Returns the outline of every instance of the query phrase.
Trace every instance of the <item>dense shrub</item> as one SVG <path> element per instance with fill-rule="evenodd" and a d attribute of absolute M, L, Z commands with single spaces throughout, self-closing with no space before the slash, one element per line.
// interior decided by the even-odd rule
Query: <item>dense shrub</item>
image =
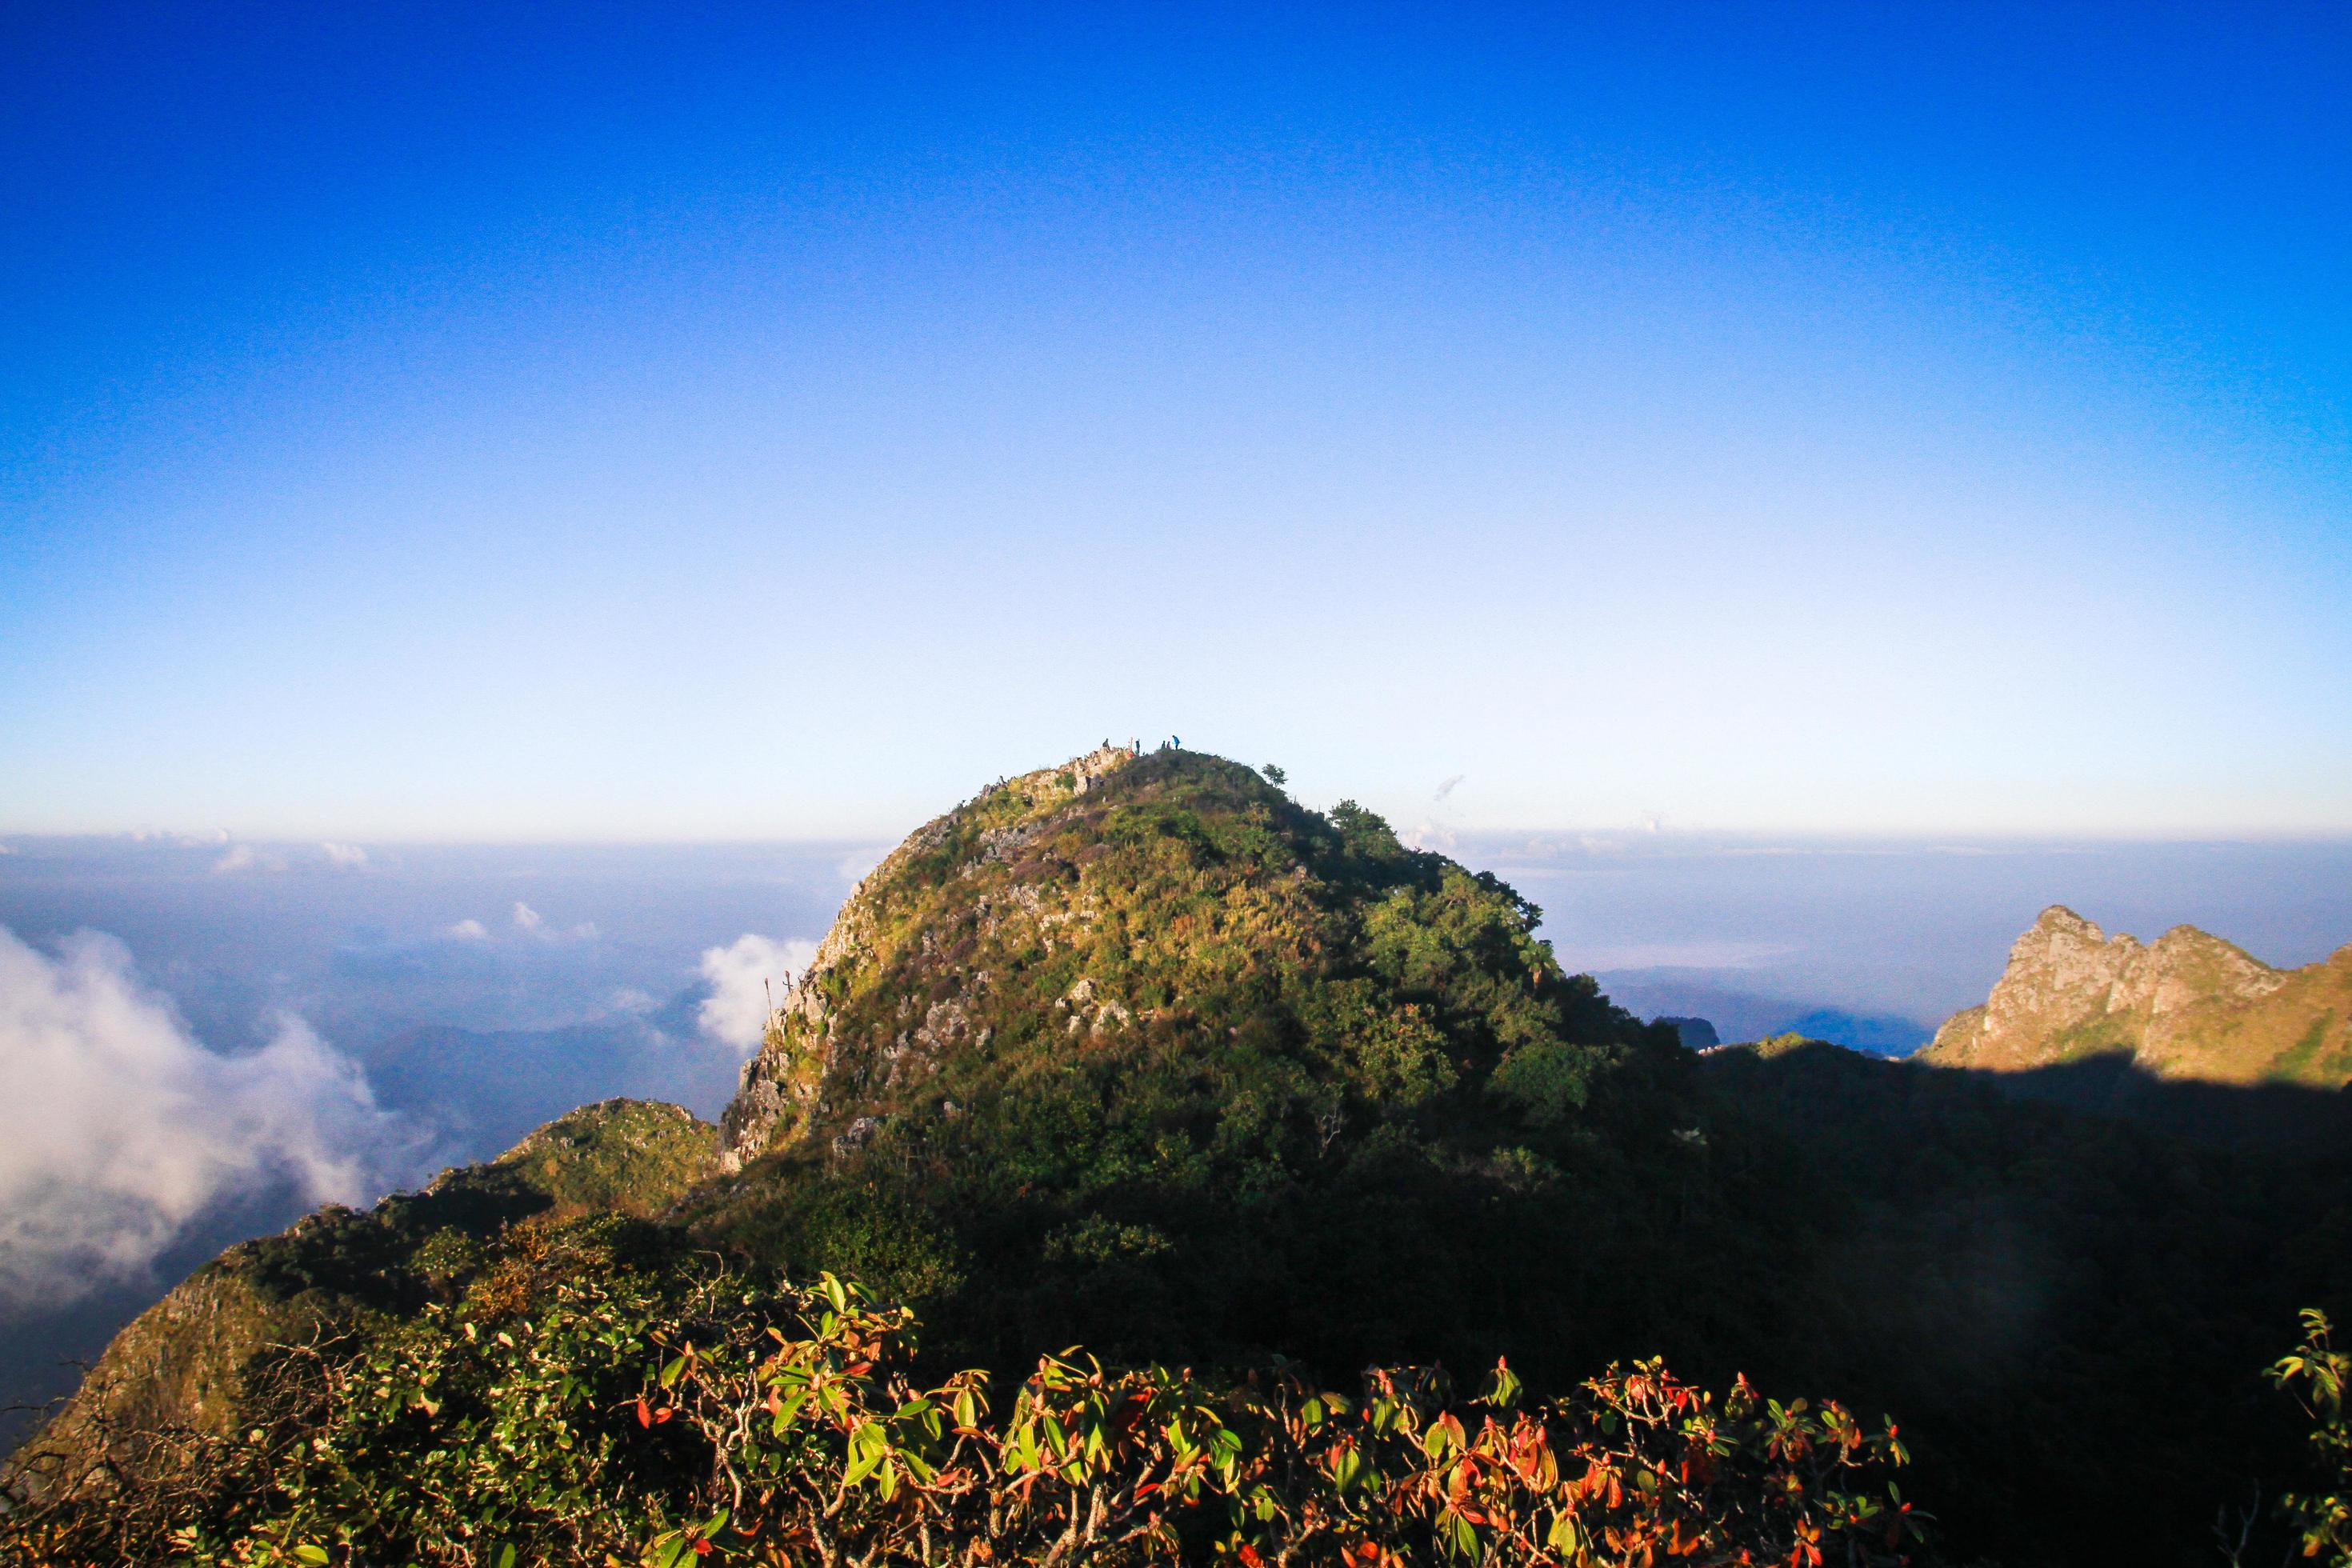
<path fill-rule="evenodd" d="M 1369 1568 L 1411 1561 L 1587 1565 L 1660 1562 L 1889 1564 L 1909 1561 L 1918 1527 L 1889 1475 L 1906 1458 L 1893 1427 L 1868 1431 L 1841 1407 L 1762 1400 L 1742 1381 L 1719 1396 L 1681 1384 L 1656 1363 L 1607 1372 L 1558 1404 L 1523 1404 L 1516 1377 L 1498 1363 L 1477 1398 L 1458 1402 L 1436 1368 L 1373 1370 L 1352 1397 L 1318 1389 L 1285 1366 L 1224 1384 L 1163 1368 L 1109 1370 L 1073 1351 L 1048 1356 L 996 1406 L 986 1374 L 968 1371 L 922 1387 L 910 1377 L 913 1319 L 828 1275 L 810 1288 L 761 1279 L 705 1259 L 633 1258 L 625 1226 L 519 1226 L 463 1293 L 375 1336 L 285 1346 L 252 1367 L 241 1429 L 220 1438 L 190 1435 L 177 1468 L 139 1479 L 19 1477 L 0 1539 L 16 1560 L 40 1563 L 341 1564 L 408 1563 L 494 1568 L 533 1563 L 1233 1563 Z"/>
<path fill-rule="evenodd" d="M 2311 1421 L 2310 1455 L 2318 1480 L 2314 1491 L 2290 1491 L 2282 1498 L 2282 1508 L 2300 1537 L 2301 1555 L 2333 1568 L 2352 1568 L 2352 1424 L 2346 1412 L 2347 1386 L 2352 1383 L 2352 1356 L 2333 1348 L 2331 1322 L 2324 1313 L 2313 1309 L 2303 1313 L 2305 1335 L 2301 1344 L 2270 1369 L 2271 1381 L 2293 1395 Z"/>

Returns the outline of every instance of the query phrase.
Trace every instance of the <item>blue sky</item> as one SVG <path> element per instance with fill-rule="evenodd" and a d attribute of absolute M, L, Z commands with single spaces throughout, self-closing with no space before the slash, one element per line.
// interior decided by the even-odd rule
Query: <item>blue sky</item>
<path fill-rule="evenodd" d="M 889 834 L 992 779 L 1113 736 L 1162 737 L 1285 766 L 1309 800 L 1354 794 L 1408 825 L 1895 833 L 2342 834 L 2352 827 L 2352 24 L 2334 7 L 1051 8 L 13 8 L 0 26 L 0 832 L 184 830 L 384 838 L 705 838 Z"/>

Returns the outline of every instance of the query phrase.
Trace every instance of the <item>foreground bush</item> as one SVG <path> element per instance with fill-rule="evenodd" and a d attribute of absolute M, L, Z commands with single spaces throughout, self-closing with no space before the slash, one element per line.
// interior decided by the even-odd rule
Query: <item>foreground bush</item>
<path fill-rule="evenodd" d="M 2298 1533 L 2302 1556 L 2335 1568 L 2352 1568 L 2352 1419 L 2347 1419 L 2345 1403 L 2347 1384 L 2352 1383 L 2352 1356 L 2334 1349 L 2330 1320 L 2320 1310 L 2307 1310 L 2302 1315 L 2305 1332 L 2301 1344 L 2270 1368 L 2270 1380 L 2294 1397 L 2311 1421 L 2308 1441 L 2319 1487 L 2311 1492 L 2290 1492 L 2280 1500 L 2283 1510 Z"/>
<path fill-rule="evenodd" d="M 522 1234 L 465 1289 L 402 1324 L 282 1347 L 250 1369 L 240 1429 L 224 1436 L 176 1434 L 140 1465 L 60 1473 L 36 1444 L 15 1478 L 0 1547 L 25 1563 L 422 1563 L 500 1568 L 532 1563 L 921 1564 L 1235 1562 L 1243 1568 L 1378 1568 L 1393 1563 L 1895 1564 L 1908 1562 L 1917 1526 L 1888 1473 L 1906 1459 L 1893 1426 L 1867 1432 L 1841 1406 L 1767 1402 L 1741 1382 L 1719 1396 L 1682 1384 L 1656 1363 L 1608 1372 L 1558 1404 L 1523 1405 L 1515 1377 L 1499 1364 L 1478 1397 L 1456 1403 L 1434 1369 L 1373 1370 L 1356 1397 L 1318 1390 L 1288 1367 L 1222 1386 L 1161 1368 L 1110 1371 L 1072 1351 L 1046 1357 L 998 1409 L 977 1372 L 920 1388 L 910 1377 L 913 1321 L 829 1275 L 811 1289 L 751 1279 L 707 1259 L 632 1267 L 609 1224 Z"/>

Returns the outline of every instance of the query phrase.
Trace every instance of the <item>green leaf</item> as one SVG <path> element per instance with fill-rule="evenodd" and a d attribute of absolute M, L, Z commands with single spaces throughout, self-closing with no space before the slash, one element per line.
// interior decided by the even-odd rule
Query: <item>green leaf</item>
<path fill-rule="evenodd" d="M 302 1563 L 311 1564 L 328 1564 L 331 1559 L 326 1550 L 314 1544 L 303 1543 L 294 1547 L 294 1556 Z"/>
<path fill-rule="evenodd" d="M 1546 1537 L 1546 1543 L 1554 1551 L 1565 1556 L 1571 1554 L 1578 1542 L 1578 1532 L 1573 1515 L 1564 1510 L 1556 1513 Z"/>

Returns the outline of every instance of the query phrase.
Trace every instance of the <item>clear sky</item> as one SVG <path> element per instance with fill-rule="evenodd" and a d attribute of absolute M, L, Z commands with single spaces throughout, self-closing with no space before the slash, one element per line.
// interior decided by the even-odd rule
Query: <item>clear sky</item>
<path fill-rule="evenodd" d="M 2340 6 L 904 7 L 506 6 L 12 6 L 0 13 L 0 831 L 164 829 L 357 837 L 685 838 L 887 833 L 1018 769 L 1130 735 L 1284 763 L 1307 799 L 1353 794 L 1410 825 L 2003 833 L 2301 834 L 2352 832 L 2352 15 Z"/>

